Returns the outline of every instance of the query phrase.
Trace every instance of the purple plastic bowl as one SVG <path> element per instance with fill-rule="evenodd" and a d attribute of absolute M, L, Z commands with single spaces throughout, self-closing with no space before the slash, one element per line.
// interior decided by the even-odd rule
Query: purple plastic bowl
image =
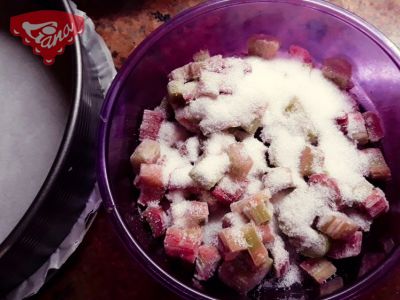
<path fill-rule="evenodd" d="M 133 175 L 129 162 L 129 156 L 138 143 L 138 130 L 144 109 L 156 107 L 166 92 L 167 74 L 175 68 L 189 62 L 193 54 L 200 49 L 208 49 L 212 54 L 237 55 L 244 54 L 248 37 L 258 32 L 277 36 L 282 40 L 282 49 L 287 49 L 290 44 L 298 44 L 309 50 L 318 61 L 333 55 L 342 55 L 350 60 L 354 68 L 355 89 L 365 109 L 378 111 L 382 118 L 386 129 L 386 137 L 383 142 L 384 153 L 393 173 L 393 181 L 383 187 L 391 204 L 390 212 L 376 221 L 370 233 L 366 236 L 363 248 L 363 254 L 377 251 L 377 239 L 383 236 L 393 239 L 395 247 L 375 269 L 358 279 L 360 258 L 348 259 L 339 263 L 339 271 L 345 282 L 345 287 L 326 299 L 348 299 L 362 293 L 391 269 L 397 263 L 400 256 L 399 242 L 400 238 L 399 214 L 400 176 L 400 157 L 398 153 L 400 146 L 400 51 L 377 30 L 349 12 L 324 2 L 312 0 L 304 1 L 295 0 L 237 1 L 211 1 L 184 12 L 152 33 L 131 55 L 113 82 L 102 110 L 99 134 L 99 152 L 98 163 L 99 183 L 103 199 L 120 236 L 134 258 L 156 279 L 184 298 L 209 299 L 251 299 L 309 298 L 318 299 L 318 292 L 310 283 L 284 291 L 266 287 L 254 290 L 247 297 L 238 295 L 217 282 L 211 282 L 200 289 L 191 282 L 191 271 L 167 259 L 163 251 L 161 241 L 154 241 L 145 225 L 140 221 L 135 204 L 137 193 L 132 186 Z"/>

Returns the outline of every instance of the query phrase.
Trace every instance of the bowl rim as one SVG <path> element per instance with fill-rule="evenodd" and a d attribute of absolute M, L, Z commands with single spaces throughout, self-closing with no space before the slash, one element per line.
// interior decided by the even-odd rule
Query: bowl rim
<path fill-rule="evenodd" d="M 180 296 L 190 299 L 215 299 L 184 284 L 162 269 L 140 246 L 130 232 L 114 201 L 108 179 L 107 155 L 108 139 L 110 128 L 109 120 L 113 112 L 114 104 L 120 93 L 132 69 L 151 46 L 166 34 L 191 18 L 207 13 L 215 9 L 220 9 L 228 6 L 241 5 L 249 3 L 284 3 L 306 7 L 330 14 L 360 31 L 378 45 L 400 69 L 400 49 L 378 29 L 360 17 L 345 9 L 330 3 L 320 0 L 210 0 L 188 9 L 178 14 L 171 20 L 162 25 L 145 38 L 131 54 L 114 79 L 107 93 L 100 115 L 100 125 L 98 131 L 98 144 L 97 171 L 99 189 L 106 209 L 117 233 L 132 256 L 150 275 L 160 283 Z M 371 287 L 382 279 L 400 260 L 400 246 L 397 246 L 381 265 L 351 286 L 323 299 L 336 300 L 349 299 L 358 294 L 365 294 Z"/>

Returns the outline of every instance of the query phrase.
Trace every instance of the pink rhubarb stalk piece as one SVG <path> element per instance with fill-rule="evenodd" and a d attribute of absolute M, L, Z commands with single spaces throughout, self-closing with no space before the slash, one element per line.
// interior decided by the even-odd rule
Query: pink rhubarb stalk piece
<path fill-rule="evenodd" d="M 336 268 L 332 263 L 327 260 L 323 258 L 312 258 L 304 261 L 300 264 L 300 267 L 310 275 L 314 280 L 320 284 L 324 283 L 324 282 L 336 273 Z"/>
<path fill-rule="evenodd" d="M 270 36 L 259 34 L 261 35 L 255 35 L 251 37 L 248 41 L 248 53 L 249 55 L 258 56 L 265 59 L 271 59 L 275 57 L 280 47 L 280 42 L 277 38 Z"/>
<path fill-rule="evenodd" d="M 161 125 L 164 119 L 163 113 L 156 111 L 148 110 L 144 110 L 143 115 L 143 119 L 140 128 L 139 136 L 139 140 L 142 141 L 146 139 L 155 140 L 157 139 L 158 135 Z"/>
<path fill-rule="evenodd" d="M 189 263 L 194 264 L 195 260 L 198 255 L 198 251 L 202 240 L 202 231 L 200 227 L 186 228 L 181 228 L 174 226 L 167 228 L 166 235 L 164 241 L 164 245 L 165 251 L 168 256 L 179 258 Z"/>
<path fill-rule="evenodd" d="M 377 142 L 383 138 L 384 136 L 384 132 L 383 127 L 381 121 L 379 117 L 376 113 L 370 111 L 368 112 L 363 113 L 363 115 L 365 122 L 366 127 L 368 134 L 369 140 L 372 142 Z"/>

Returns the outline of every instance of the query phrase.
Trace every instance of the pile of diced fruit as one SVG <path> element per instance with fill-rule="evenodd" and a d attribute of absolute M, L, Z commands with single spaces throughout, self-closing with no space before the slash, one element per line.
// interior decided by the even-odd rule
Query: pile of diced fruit
<path fill-rule="evenodd" d="M 388 210 L 389 205 L 382 190 L 371 183 L 390 180 L 391 174 L 379 146 L 383 133 L 381 121 L 375 112 L 361 112 L 353 87 L 351 63 L 340 57 L 329 57 L 320 64 L 314 60 L 307 50 L 297 45 L 292 45 L 287 52 L 281 51 L 279 39 L 266 36 L 253 36 L 248 43 L 248 56 L 242 58 L 234 57 L 210 56 L 207 50 L 195 54 L 192 62 L 171 72 L 169 76 L 168 95 L 156 109 L 144 111 L 139 136 L 140 142 L 130 159 L 136 175 L 134 184 L 140 191 L 138 203 L 143 218 L 148 224 L 154 237 L 163 239 L 166 255 L 192 265 L 195 269 L 194 279 L 201 282 L 216 276 L 226 285 L 242 293 L 246 293 L 262 282 L 264 278 L 272 278 L 282 286 L 289 286 L 310 275 L 318 284 L 333 282 L 341 284 L 341 278 L 336 275 L 335 260 L 360 255 L 363 233 L 369 231 L 372 220 Z"/>

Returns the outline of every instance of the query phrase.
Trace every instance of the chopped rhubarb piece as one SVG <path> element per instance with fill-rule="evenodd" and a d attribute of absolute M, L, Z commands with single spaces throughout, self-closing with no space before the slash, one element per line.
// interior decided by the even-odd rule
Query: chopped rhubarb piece
<path fill-rule="evenodd" d="M 379 117 L 376 113 L 370 111 L 368 112 L 363 113 L 363 115 L 365 122 L 366 127 L 368 134 L 369 140 L 372 142 L 377 142 L 383 138 L 384 136 L 384 132 L 383 127 L 381 123 L 381 121 Z"/>
<path fill-rule="evenodd" d="M 196 269 L 195 278 L 201 281 L 209 280 L 214 274 L 216 270 L 221 259 L 221 257 L 216 247 L 211 245 L 203 245 L 199 247 L 198 254 L 196 261 Z"/>
<path fill-rule="evenodd" d="M 208 207 L 210 213 L 213 213 L 219 210 L 220 208 L 219 202 L 214 196 L 213 197 L 209 191 L 207 191 L 201 190 L 198 194 L 198 200 L 203 202 L 207 203 Z"/>
<path fill-rule="evenodd" d="M 245 191 L 247 185 L 247 181 L 237 181 L 233 179 L 232 179 L 228 176 L 224 176 L 217 185 L 212 191 L 211 194 L 219 201 L 224 204 L 229 204 L 238 200 L 242 196 Z"/>
<path fill-rule="evenodd" d="M 193 55 L 193 60 L 196 62 L 204 61 L 210 58 L 210 54 L 208 50 L 201 50 L 197 52 Z"/>
<path fill-rule="evenodd" d="M 325 259 L 321 258 L 312 258 L 301 262 L 300 267 L 310 275 L 314 280 L 320 284 L 324 283 L 324 282 L 336 273 L 336 268 L 332 263 Z"/>
<path fill-rule="evenodd" d="M 162 236 L 165 232 L 167 228 L 168 224 L 168 219 L 167 215 L 161 207 L 155 206 L 150 206 L 143 212 L 143 216 L 146 221 L 149 225 L 151 229 L 153 237 L 156 238 Z"/>
<path fill-rule="evenodd" d="M 365 125 L 365 121 L 363 115 L 359 112 L 352 112 L 347 114 L 347 125 L 346 127 L 347 131 L 347 135 L 351 140 L 355 141 L 359 144 L 363 145 L 367 143 L 368 141 L 368 133 Z"/>
<path fill-rule="evenodd" d="M 145 139 L 138 146 L 133 153 L 130 158 L 130 161 L 132 165 L 135 170 L 139 170 L 140 166 L 140 164 L 144 163 L 147 164 L 151 164 L 156 163 L 160 156 L 160 146 L 158 142 L 153 140 Z"/>
<path fill-rule="evenodd" d="M 137 203 L 143 206 L 145 206 L 149 204 L 150 203 L 159 203 L 164 194 L 164 190 L 159 189 L 155 189 L 151 187 L 141 187 L 140 190 L 140 194 Z"/>
<path fill-rule="evenodd" d="M 263 177 L 263 182 L 265 187 L 267 187 L 270 191 L 272 195 L 276 194 L 276 193 L 286 189 L 293 188 L 295 187 L 292 176 L 292 172 L 289 168 L 281 167 L 276 167 L 278 168 L 273 168 L 269 169 L 268 173 Z"/>
<path fill-rule="evenodd" d="M 314 147 L 310 146 L 306 146 L 302 152 L 301 151 L 300 160 L 300 173 L 304 176 L 311 176 L 311 175 L 316 173 L 321 170 L 323 165 L 324 161 L 323 153 L 318 149 Z"/>
<path fill-rule="evenodd" d="M 202 232 L 201 228 L 197 227 L 191 228 L 181 228 L 174 226 L 167 228 L 166 235 L 164 241 L 164 245 L 165 251 L 168 256 L 180 258 L 181 259 L 192 264 L 195 262 L 202 239 Z"/>
<path fill-rule="evenodd" d="M 189 138 L 183 143 L 179 146 L 178 145 L 178 149 L 181 155 L 186 156 L 190 161 L 191 162 L 196 162 L 198 159 L 200 155 L 200 141 L 198 137 L 194 136 Z"/>
<path fill-rule="evenodd" d="M 234 212 L 230 212 L 226 214 L 225 214 L 223 218 L 222 219 L 222 227 L 225 228 L 244 225 L 247 221 L 241 214 Z"/>
<path fill-rule="evenodd" d="M 237 252 L 245 250 L 248 248 L 248 245 L 242 231 L 238 228 L 234 227 L 230 228 L 225 228 L 220 231 L 219 236 L 220 239 L 223 245 L 225 250 L 229 252 Z"/>
<path fill-rule="evenodd" d="M 361 150 L 363 154 L 367 156 L 368 162 L 368 176 L 372 178 L 372 179 L 381 180 L 390 180 L 391 178 L 391 171 L 387 164 L 381 151 L 379 148 L 369 148 Z"/>
<path fill-rule="evenodd" d="M 225 153 L 220 155 L 208 155 L 204 157 L 199 161 L 197 163 L 192 169 L 189 174 L 191 178 L 195 181 L 202 187 L 207 190 L 209 190 L 223 177 L 225 173 L 229 168 L 230 163 L 228 157 Z"/>
<path fill-rule="evenodd" d="M 266 222 L 270 220 L 272 213 L 268 207 L 267 208 L 266 202 L 270 197 L 269 192 L 263 191 L 247 198 L 231 204 L 230 207 L 232 211 L 244 214 L 246 217 L 255 222 L 255 224 L 259 225 Z"/>
<path fill-rule="evenodd" d="M 357 230 L 354 234 L 345 240 L 336 240 L 332 241 L 330 249 L 326 256 L 328 256 L 335 259 L 341 259 L 356 256 L 360 254 L 362 245 L 362 232 Z"/>
<path fill-rule="evenodd" d="M 161 125 L 158 138 L 160 142 L 164 142 L 166 144 L 170 146 L 175 146 L 184 141 L 188 138 L 189 134 L 187 130 L 177 123 L 175 122 L 164 121 Z"/>
<path fill-rule="evenodd" d="M 269 261 L 272 262 L 272 261 L 268 255 L 268 252 L 265 247 L 260 237 L 254 224 L 250 223 L 242 227 L 243 235 L 248 245 L 248 251 L 250 255 L 255 266 L 257 267 Z"/>
<path fill-rule="evenodd" d="M 170 72 L 169 77 L 170 80 L 177 80 L 185 82 L 185 81 L 189 80 L 188 64 L 173 70 L 173 71 Z"/>
<path fill-rule="evenodd" d="M 333 57 L 325 60 L 322 67 L 322 71 L 324 76 L 329 79 L 336 84 L 339 88 L 343 90 L 347 90 L 352 89 L 353 85 L 351 81 L 352 71 L 352 67 L 350 63 L 346 60 L 342 58 L 337 57 Z"/>
<path fill-rule="evenodd" d="M 134 182 L 137 187 L 145 187 L 157 189 L 163 189 L 164 185 L 162 178 L 162 166 L 157 164 L 141 164 L 140 167 L 140 171 L 136 178 L 135 177 L 135 182 Z"/>
<path fill-rule="evenodd" d="M 142 122 L 140 126 L 139 140 L 142 141 L 146 139 L 155 140 L 158 136 L 159 131 L 162 123 L 164 119 L 164 117 L 162 113 L 158 111 L 146 110 L 144 110 L 143 114 L 143 118 Z"/>
<path fill-rule="evenodd" d="M 199 120 L 196 119 L 189 111 L 189 107 L 187 106 L 183 108 L 176 108 L 175 111 L 175 117 L 176 121 L 189 131 L 193 133 L 200 133 L 199 125 Z"/>
<path fill-rule="evenodd" d="M 204 222 L 208 219 L 209 212 L 207 203 L 203 202 L 195 201 L 182 201 L 178 202 L 172 203 L 171 208 L 171 213 L 174 226 L 175 225 L 186 226 L 191 225 L 189 226 L 194 226 Z"/>
<path fill-rule="evenodd" d="M 342 197 L 336 181 L 336 180 L 332 178 L 325 174 L 314 174 L 309 177 L 309 181 L 308 181 L 311 186 L 316 186 L 324 188 L 329 199 L 333 200 L 336 205 L 338 208 L 342 208 L 343 204 Z"/>
<path fill-rule="evenodd" d="M 337 276 L 332 279 L 324 283 L 320 286 L 320 295 L 322 296 L 326 296 L 331 294 L 342 288 L 344 285 L 342 277 L 338 276 Z"/>
<path fill-rule="evenodd" d="M 230 160 L 230 173 L 233 177 L 241 179 L 246 177 L 253 165 L 253 161 L 249 155 L 246 151 L 242 143 L 234 143 L 229 146 L 227 150 L 228 155 Z"/>
<path fill-rule="evenodd" d="M 247 293 L 249 291 L 258 285 L 271 269 L 271 261 L 266 262 L 258 267 L 255 267 L 250 258 L 248 253 L 242 253 L 233 260 L 229 261 L 224 261 L 220 267 L 218 273 L 220 280 L 228 286 L 243 294 Z"/>
<path fill-rule="evenodd" d="M 267 224 L 262 224 L 257 226 L 257 229 L 262 239 L 262 241 L 264 244 L 268 243 L 273 242 L 275 238 L 273 234 L 269 225 Z"/>
<path fill-rule="evenodd" d="M 261 122 L 261 118 L 255 118 L 248 124 L 242 124 L 241 127 L 243 130 L 250 134 L 255 134 L 258 128 L 262 126 Z"/>
<path fill-rule="evenodd" d="M 248 41 L 248 53 L 249 55 L 258 56 L 265 59 L 271 59 L 275 57 L 280 47 L 280 43 L 278 39 L 274 37 L 269 36 L 259 34 L 261 35 L 256 35 L 251 37 Z"/>
<path fill-rule="evenodd" d="M 384 193 L 381 189 L 377 188 L 374 188 L 371 193 L 366 199 L 361 202 L 361 208 L 366 212 L 369 217 L 374 218 L 375 218 L 381 214 L 387 212 L 389 209 L 389 205 L 388 201 L 387 201 Z"/>
<path fill-rule="evenodd" d="M 291 45 L 289 48 L 289 52 L 290 56 L 301 60 L 302 62 L 311 66 L 313 66 L 313 60 L 308 50 L 304 49 L 304 48 L 297 45 Z"/>
<path fill-rule="evenodd" d="M 348 131 L 347 133 L 348 119 L 347 114 L 343 116 L 336 119 L 336 122 L 339 127 L 339 129 L 344 133 L 342 134 L 347 135 Z"/>
<path fill-rule="evenodd" d="M 319 230 L 335 240 L 340 239 L 347 239 L 351 237 L 359 228 L 359 226 L 353 222 L 350 218 L 343 214 L 339 213 L 331 214 L 321 216 L 317 224 L 318 231 Z"/>
<path fill-rule="evenodd" d="M 361 265 L 358 273 L 358 277 L 360 277 L 364 275 L 375 268 L 382 263 L 385 258 L 385 254 L 381 253 L 367 253 L 365 254 L 364 254 L 361 261 Z"/>

